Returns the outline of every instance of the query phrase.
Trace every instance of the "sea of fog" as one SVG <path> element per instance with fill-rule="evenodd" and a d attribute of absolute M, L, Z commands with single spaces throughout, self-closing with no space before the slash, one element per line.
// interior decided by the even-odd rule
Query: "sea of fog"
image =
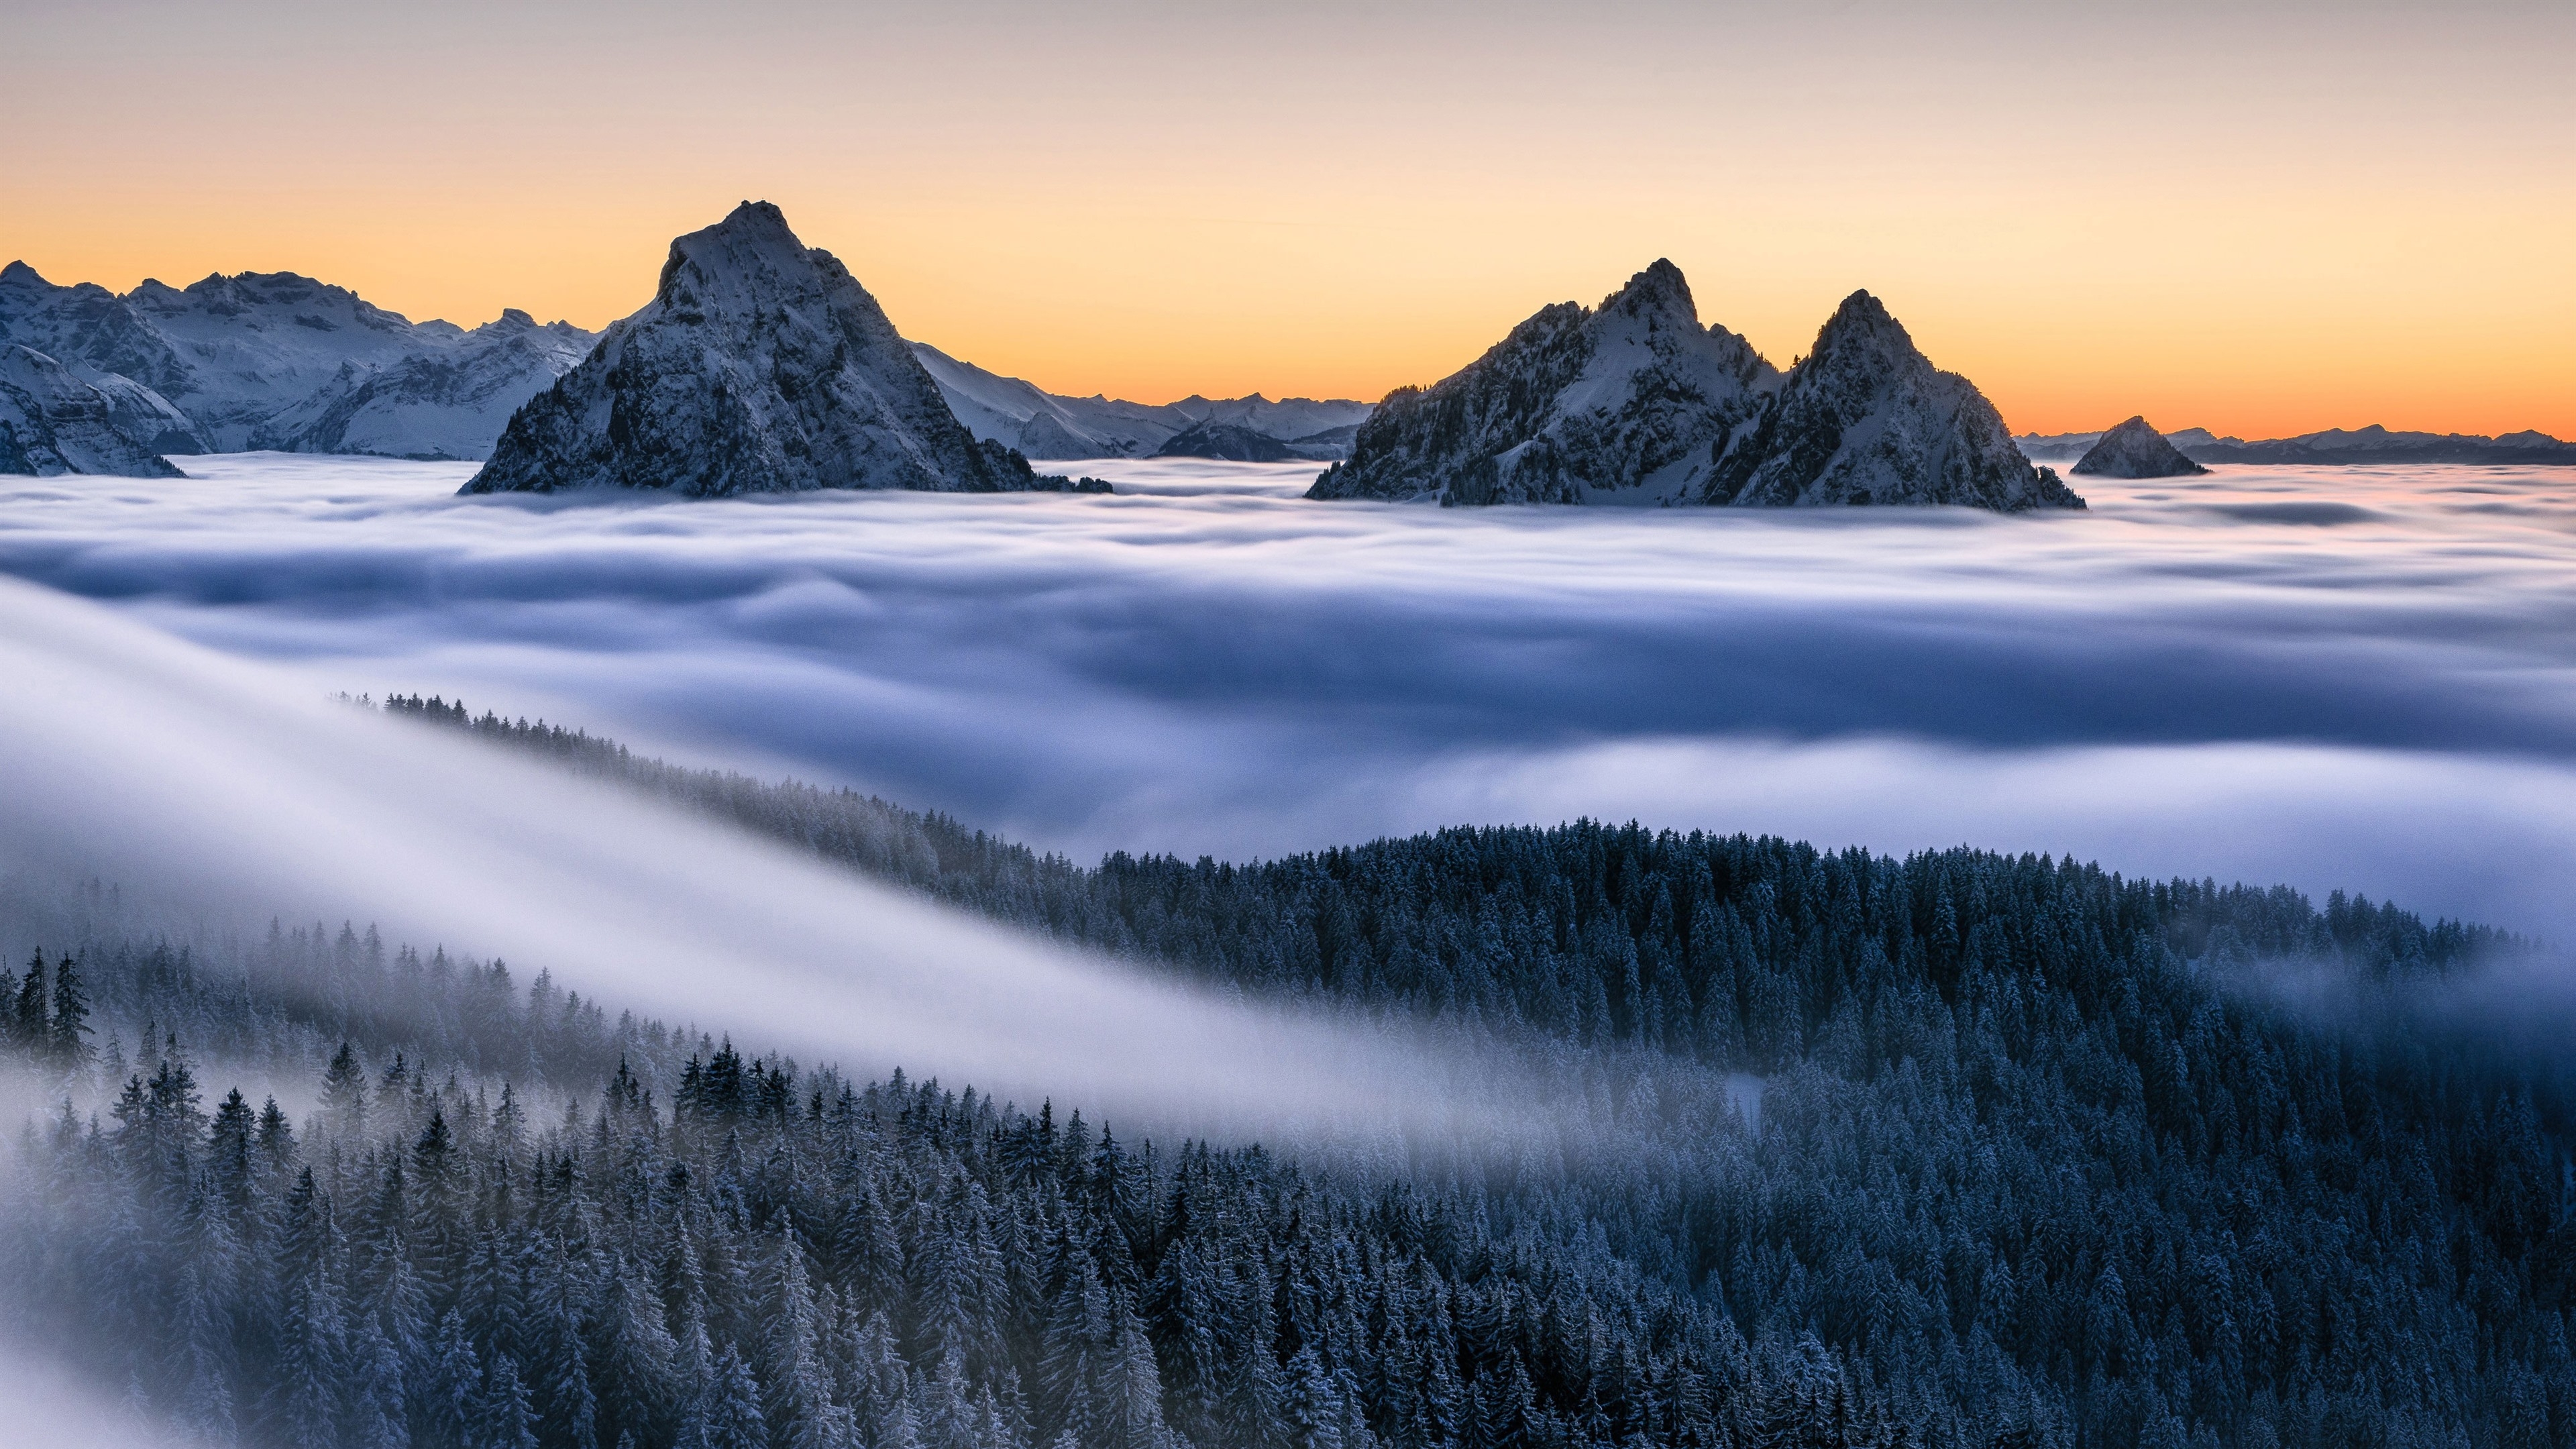
<path fill-rule="evenodd" d="M 1314 466 L 1161 461 L 1076 464 L 1118 485 L 1114 496 L 845 494 L 719 502 L 452 497 L 474 466 L 248 454 L 184 459 L 185 480 L 9 479 L 0 489 L 0 569 L 325 691 L 420 691 L 608 733 L 676 758 L 854 785 L 1085 859 L 1115 848 L 1243 858 L 1452 824 L 1603 818 L 1904 850 L 1957 844 L 2088 857 L 2119 871 L 2340 888 L 2567 940 L 2576 930 L 2576 469 L 2222 469 L 2202 479 L 2081 483 L 2087 514 L 2009 519 L 1956 510 L 1814 512 L 1483 510 L 1302 502 Z"/>

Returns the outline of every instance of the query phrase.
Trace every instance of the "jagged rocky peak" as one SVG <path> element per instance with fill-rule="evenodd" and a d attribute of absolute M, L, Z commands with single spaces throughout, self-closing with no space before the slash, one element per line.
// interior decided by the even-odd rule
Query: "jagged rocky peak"
<path fill-rule="evenodd" d="M 1864 290 L 1848 296 L 1820 331 L 1815 347 L 1766 401 L 1758 422 L 1733 442 L 1713 471 L 1702 502 L 1751 506 L 1884 505 L 1963 505 L 2012 513 L 2045 507 L 2082 508 L 2083 502 L 2050 469 L 2034 467 L 2019 449 L 1995 408 L 1966 378 L 1936 369 L 1881 301 Z"/>
<path fill-rule="evenodd" d="M 0 474 L 32 475 L 97 474 L 139 477 L 180 477 L 180 471 L 118 425 L 118 400 L 74 375 L 52 357 L 19 344 L 0 344 Z"/>
<path fill-rule="evenodd" d="M 994 491 L 1073 486 L 1034 475 L 1023 455 L 999 443 L 978 441 L 959 424 L 930 374 L 872 297 L 831 253 L 803 246 L 776 205 L 746 201 L 717 225 L 675 239 L 649 304 L 608 328 L 589 357 L 519 409 L 467 493 L 609 487 L 664 490 L 698 497 L 837 488 Z"/>
<path fill-rule="evenodd" d="M 1397 389 L 1359 427 L 1349 460 L 1319 476 L 1309 498 L 1436 499 L 1444 503 L 1687 503 L 1728 435 L 1755 414 L 1780 374 L 1737 333 L 1700 323 L 1687 281 L 1669 260 L 1657 260 L 1592 310 L 1570 302 L 1543 307 L 1474 363 L 1427 389 Z"/>
<path fill-rule="evenodd" d="M 1734 332 L 1700 324 L 1686 280 L 1669 261 L 1658 261 L 1590 312 L 1569 302 L 1542 309 L 1474 364 L 1428 389 L 1398 389 L 1361 425 L 1350 460 L 1318 477 L 1309 498 L 1434 498 L 1445 504 L 1552 503 L 1690 505 L 1957 504 L 2008 511 L 2083 505 L 2050 471 L 2030 465 L 1991 406 L 1966 379 L 1936 370 L 1880 301 L 1863 290 L 1848 296 L 1822 330 L 1813 353 L 1784 376 Z"/>
<path fill-rule="evenodd" d="M 2155 478 L 2204 474 L 2210 470 L 2181 453 L 2166 436 L 2151 426 L 2140 414 L 2121 423 L 2103 435 L 2072 467 L 2074 473 L 2124 479 Z"/>

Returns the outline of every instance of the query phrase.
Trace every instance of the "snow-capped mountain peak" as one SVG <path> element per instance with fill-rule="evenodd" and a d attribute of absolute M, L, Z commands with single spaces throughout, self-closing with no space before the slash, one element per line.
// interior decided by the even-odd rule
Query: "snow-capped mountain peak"
<path fill-rule="evenodd" d="M 1814 347 L 1766 401 L 1760 420 L 1728 448 L 1705 486 L 1704 501 L 1739 505 L 1958 504 L 2007 511 L 2083 505 L 2050 469 L 2034 468 L 2019 450 L 1992 404 L 1964 377 L 1936 369 L 1880 299 L 1861 289 L 1847 296 L 1820 330 Z"/>
<path fill-rule="evenodd" d="M 1679 320 L 1696 329 L 1699 320 L 1686 278 L 1671 260 L 1660 258 L 1635 275 L 1619 291 L 1606 298 L 1598 310 L 1602 313 Z"/>
<path fill-rule="evenodd" d="M 590 486 L 662 489 L 698 497 L 841 487 L 991 492 L 1071 484 L 1035 478 L 1024 457 L 1000 444 L 979 442 L 959 424 L 933 378 L 875 301 L 831 253 L 803 246 L 773 204 L 746 201 L 716 225 L 674 239 L 651 302 L 607 330 L 589 357 L 518 411 L 466 492 L 543 491 Z"/>
<path fill-rule="evenodd" d="M 1660 503 L 1684 501 L 1730 435 L 1777 382 L 1778 372 L 1734 332 L 1701 326 L 1687 281 L 1671 261 L 1658 259 L 1591 310 L 1569 302 L 1544 307 L 1473 364 L 1428 389 L 1398 389 L 1359 430 L 1351 460 L 1321 475 L 1309 497 L 1436 498 L 1445 503 L 1555 502 Z"/>

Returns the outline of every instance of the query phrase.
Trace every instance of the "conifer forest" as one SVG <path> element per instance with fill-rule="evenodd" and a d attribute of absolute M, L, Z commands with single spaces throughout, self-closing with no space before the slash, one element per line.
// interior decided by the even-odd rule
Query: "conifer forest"
<path fill-rule="evenodd" d="M 349 922 L 271 922 L 263 933 L 148 916 L 103 880 L 4 903 L 44 943 L 0 976 L 0 1029 L 30 1102 L 0 1217 L 0 1305 L 122 1386 L 128 1412 L 210 1444 L 311 1449 L 1823 1449 L 1828 1446 L 2521 1449 L 2576 1443 L 2576 1129 L 2565 1021 L 2527 1016 L 2510 1032 L 2427 1004 L 2547 953 L 2547 945 L 2336 893 L 2321 907 L 2287 889 L 2127 879 L 2075 861 L 1957 849 L 1903 856 L 1608 825 L 1452 830 L 1240 865 L 1115 853 L 1091 868 L 866 795 L 665 765 L 595 737 L 402 696 L 382 708 L 670 802 L 976 914 L 1226 990 L 1421 1022 L 1451 1041 L 1532 1061 L 1614 1147 L 1485 1154 L 1417 1140 L 1402 1154 L 1132 1133 L 1069 1100 L 1015 1101 L 901 1070 L 871 1081 L 711 1028 L 653 1019 L 511 966 Z"/>

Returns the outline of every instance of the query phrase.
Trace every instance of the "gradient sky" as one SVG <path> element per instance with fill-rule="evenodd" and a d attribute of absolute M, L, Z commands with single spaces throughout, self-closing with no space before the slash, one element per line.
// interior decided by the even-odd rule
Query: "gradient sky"
<path fill-rule="evenodd" d="M 1 0 L 0 249 L 59 281 L 183 283 L 217 270 L 299 270 L 412 316 L 480 323 L 509 305 L 598 327 L 645 301 L 669 239 L 754 196 L 779 202 L 804 238 L 843 257 L 908 335 L 1064 393 L 1374 396 L 1453 371 L 1546 301 L 1594 301 L 1659 255 L 1688 273 L 1701 308 L 1786 365 L 1853 287 L 1882 295 L 1936 362 L 1974 378 L 2019 430 L 2096 429 L 2129 414 L 2259 437 L 2341 425 L 2576 434 L 2576 5 L 1254 6 L 48 6 Z"/>

